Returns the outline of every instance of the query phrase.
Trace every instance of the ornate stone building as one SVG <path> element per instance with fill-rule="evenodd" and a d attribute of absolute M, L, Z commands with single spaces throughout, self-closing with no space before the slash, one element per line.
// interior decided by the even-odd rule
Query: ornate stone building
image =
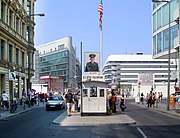
<path fill-rule="evenodd" d="M 36 0 L 0 0 L 0 55 L 0 96 L 4 90 L 5 91 L 9 94 L 10 100 L 14 98 L 21 98 L 23 92 L 27 92 L 28 67 L 28 55 L 30 55 L 30 76 L 32 77 L 34 73 L 33 65 L 34 59 L 33 61 L 34 50 L 35 52 L 34 43 L 34 28 L 35 24 L 34 22 L 34 18 L 32 15 L 30 22 L 28 19 L 28 15 L 30 15 L 34 14 L 34 4 Z M 30 27 L 30 37 L 28 37 L 29 35 L 29 25 Z M 29 50 L 30 54 L 27 54 Z M 27 47 L 30 45 L 30 48 Z"/>

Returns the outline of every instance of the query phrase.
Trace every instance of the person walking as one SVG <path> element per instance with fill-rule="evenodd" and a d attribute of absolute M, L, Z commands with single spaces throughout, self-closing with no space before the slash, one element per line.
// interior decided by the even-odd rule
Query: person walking
<path fill-rule="evenodd" d="M 4 110 L 7 110 L 8 112 L 9 108 L 9 104 L 8 99 L 9 99 L 8 95 L 4 90 L 2 96 L 3 107 L 4 105 Z"/>
<path fill-rule="evenodd" d="M 152 93 L 152 97 L 151 102 L 152 108 L 156 107 L 153 105 L 155 105 L 156 97 L 155 93 Z"/>
<path fill-rule="evenodd" d="M 67 95 L 66 93 L 65 98 L 67 109 L 67 113 L 69 118 L 71 115 L 71 110 L 72 96 L 72 92 L 69 88 Z"/>
<path fill-rule="evenodd" d="M 121 99 L 120 104 L 121 111 L 124 112 L 126 108 L 125 103 L 125 97 L 123 92 Z"/>
<path fill-rule="evenodd" d="M 147 103 L 148 107 L 147 105 L 148 108 L 152 106 L 152 92 L 150 90 L 150 94 L 147 95 Z"/>
<path fill-rule="evenodd" d="M 112 93 L 111 99 L 112 105 L 112 112 L 115 113 L 116 113 L 116 95 L 113 91 Z"/>
<path fill-rule="evenodd" d="M 111 89 L 108 89 L 107 102 L 108 104 L 107 105 L 108 113 L 111 114 L 112 112 L 112 96 Z"/>
<path fill-rule="evenodd" d="M 143 105 L 144 105 L 144 95 L 145 94 L 141 93 L 141 96 L 140 100 Z"/>
<path fill-rule="evenodd" d="M 78 95 L 77 99 L 78 97 L 78 112 L 80 112 L 81 108 L 81 96 L 79 91 Z"/>
<path fill-rule="evenodd" d="M 75 99 L 75 95 L 73 91 L 72 93 L 72 97 L 71 108 L 71 112 L 73 112 L 74 114 L 75 110 L 75 103 L 76 105 Z"/>

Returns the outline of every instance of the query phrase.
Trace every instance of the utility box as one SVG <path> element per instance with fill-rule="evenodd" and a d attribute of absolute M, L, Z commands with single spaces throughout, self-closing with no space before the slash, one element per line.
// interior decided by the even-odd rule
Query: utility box
<path fill-rule="evenodd" d="M 93 80 L 93 76 L 89 76 L 87 80 L 83 81 L 82 86 L 83 86 L 82 91 L 82 107 L 81 114 L 82 116 L 87 115 L 106 115 L 107 110 L 106 108 L 107 90 L 105 81 L 100 79 L 97 79 L 97 75 L 95 80 L 94 78 Z M 89 79 L 90 78 L 92 79 Z"/>

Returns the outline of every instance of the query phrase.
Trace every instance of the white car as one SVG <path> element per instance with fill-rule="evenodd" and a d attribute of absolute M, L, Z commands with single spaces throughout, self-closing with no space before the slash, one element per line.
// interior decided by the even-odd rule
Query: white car
<path fill-rule="evenodd" d="M 50 97 L 49 97 L 48 101 L 46 103 L 46 111 L 49 111 L 51 109 L 60 109 L 60 110 L 66 107 L 65 106 L 64 100 L 62 96 L 58 96 L 54 95 Z"/>

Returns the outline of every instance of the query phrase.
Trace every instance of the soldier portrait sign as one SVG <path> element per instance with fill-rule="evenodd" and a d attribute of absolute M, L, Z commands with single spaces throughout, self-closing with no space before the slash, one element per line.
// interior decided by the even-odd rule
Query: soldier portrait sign
<path fill-rule="evenodd" d="M 85 60 L 85 72 L 99 72 L 99 53 L 97 52 L 85 52 L 85 57 L 84 55 L 85 59 L 84 62 Z"/>

